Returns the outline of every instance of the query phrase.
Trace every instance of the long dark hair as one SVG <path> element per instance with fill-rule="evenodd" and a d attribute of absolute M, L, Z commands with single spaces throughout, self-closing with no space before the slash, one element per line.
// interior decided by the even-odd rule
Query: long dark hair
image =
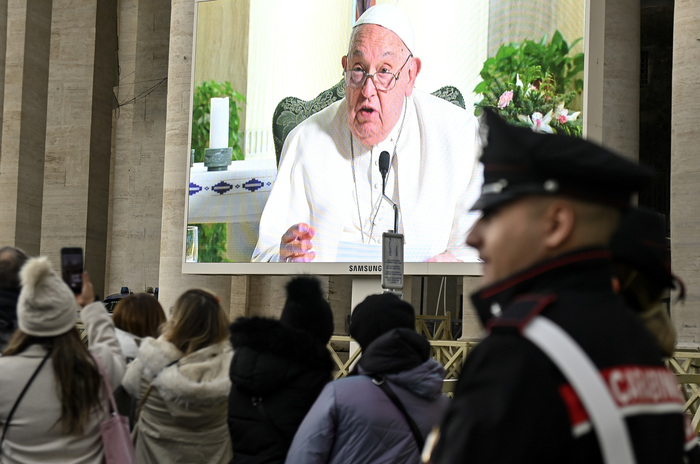
<path fill-rule="evenodd" d="M 61 414 L 56 425 L 60 422 L 62 435 L 81 435 L 93 411 L 101 407 L 100 390 L 102 383 L 102 377 L 89 352 L 80 339 L 78 331 L 74 327 L 66 333 L 52 337 L 38 337 L 29 335 L 18 329 L 13 335 L 2 355 L 9 356 L 20 354 L 31 345 L 38 344 L 50 351 L 58 395 L 61 400 Z"/>

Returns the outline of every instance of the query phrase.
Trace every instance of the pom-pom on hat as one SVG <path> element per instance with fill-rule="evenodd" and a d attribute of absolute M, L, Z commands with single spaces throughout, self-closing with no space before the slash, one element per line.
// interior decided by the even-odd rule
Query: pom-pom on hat
<path fill-rule="evenodd" d="M 375 339 L 395 328 L 405 328 L 415 330 L 415 312 L 411 304 L 401 299 L 395 294 L 387 292 L 381 294 L 371 295 L 355 307 L 352 313 L 349 331 L 350 335 L 357 341 L 364 351 Z"/>
<path fill-rule="evenodd" d="M 395 5 L 387 4 L 380 4 L 372 7 L 366 10 L 355 23 L 354 27 L 366 24 L 372 24 L 381 26 L 395 33 L 404 43 L 410 52 L 413 53 L 415 43 L 414 32 L 411 24 L 406 14 Z"/>
<path fill-rule="evenodd" d="M 30 258 L 20 271 L 21 289 L 17 305 L 18 326 L 25 334 L 41 337 L 50 337 L 60 335 L 71 329 L 77 323 L 79 307 L 74 294 L 68 286 L 53 269 L 47 257 Z"/>
<path fill-rule="evenodd" d="M 287 297 L 280 319 L 282 324 L 295 329 L 305 331 L 309 333 L 324 344 L 328 342 L 333 332 L 334 325 L 332 311 L 330 306 L 323 296 L 319 280 L 311 276 L 298 276 L 290 280 L 286 285 Z"/>

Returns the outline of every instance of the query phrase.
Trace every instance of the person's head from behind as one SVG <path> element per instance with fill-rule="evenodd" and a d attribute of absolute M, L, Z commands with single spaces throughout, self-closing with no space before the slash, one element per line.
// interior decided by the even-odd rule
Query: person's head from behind
<path fill-rule="evenodd" d="M 421 68 L 421 61 L 412 54 L 414 35 L 409 20 L 399 8 L 393 5 L 378 5 L 367 10 L 358 20 L 352 31 L 347 55 L 341 61 L 345 75 L 348 124 L 353 134 L 367 146 L 373 146 L 385 139 L 399 121 L 405 96 L 410 96 Z"/>
<path fill-rule="evenodd" d="M 21 250 L 17 248 L 9 246 L 0 248 L 0 290 L 15 292 L 19 292 L 20 288 L 20 270 L 27 260 L 28 259 L 25 253 Z"/>
<path fill-rule="evenodd" d="M 332 309 L 323 296 L 319 280 L 311 276 L 298 276 L 291 279 L 286 286 L 287 298 L 279 320 L 282 324 L 297 330 L 305 331 L 318 341 L 324 344 L 328 343 L 334 329 Z"/>
<path fill-rule="evenodd" d="M 359 343 L 363 351 L 374 341 L 381 336 L 395 329 L 406 329 L 415 330 L 415 311 L 411 304 L 401 299 L 393 293 L 386 292 L 381 294 L 371 295 L 356 306 L 351 315 L 349 330 L 350 335 Z"/>
<path fill-rule="evenodd" d="M 668 290 L 674 288 L 679 290 L 679 301 L 685 298 L 685 287 L 682 281 L 671 272 L 671 257 L 665 222 L 662 216 L 652 211 L 640 208 L 632 208 L 623 215 L 620 225 L 610 243 L 613 262 L 613 286 L 633 310 L 638 313 L 656 339 L 663 354 L 668 356 L 672 354 L 676 339 L 675 330 L 668 315 L 668 307 L 662 300 Z"/>
<path fill-rule="evenodd" d="M 228 328 L 229 320 L 217 297 L 206 291 L 198 289 L 192 289 L 185 292 L 177 299 L 173 308 L 172 318 L 167 322 L 163 330 L 166 339 L 186 355 L 205 347 L 222 342 L 228 338 Z"/>
<path fill-rule="evenodd" d="M 471 210 L 482 210 L 482 215 L 467 237 L 467 244 L 477 249 L 484 264 L 482 285 L 487 286 L 520 272 L 541 261 L 578 249 L 590 246 L 606 246 L 617 227 L 621 210 L 629 205 L 633 193 L 645 186 L 651 179 L 651 173 L 645 168 L 588 141 L 570 137 L 535 133 L 528 129 L 508 125 L 491 111 L 487 111 L 484 123 L 488 134 L 481 160 L 484 165 L 484 183 L 481 195 Z"/>
<path fill-rule="evenodd" d="M 82 433 L 92 411 L 99 406 L 101 378 L 87 349 L 81 341 L 75 326 L 77 322 L 79 306 L 76 297 L 68 286 L 54 270 L 46 257 L 30 258 L 20 272 L 21 289 L 17 305 L 18 329 L 3 352 L 3 356 L 10 356 L 20 354 L 30 346 L 37 344 L 43 346 L 49 351 L 58 388 L 58 397 L 61 402 L 60 428 L 64 435 L 78 435 Z"/>
<path fill-rule="evenodd" d="M 139 337 L 152 337 L 157 338 L 160 332 L 160 328 L 166 321 L 166 317 L 163 309 L 161 305 L 153 295 L 146 293 L 140 293 L 127 296 L 119 301 L 114 310 L 112 318 L 116 327 Z"/>

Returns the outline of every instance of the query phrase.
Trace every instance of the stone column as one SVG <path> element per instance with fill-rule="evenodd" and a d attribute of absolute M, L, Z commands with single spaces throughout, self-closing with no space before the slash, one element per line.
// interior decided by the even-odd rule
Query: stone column
<path fill-rule="evenodd" d="M 2 124 L 0 154 L 0 241 L 4 245 L 13 245 L 21 248 L 31 255 L 39 254 L 40 250 L 47 100 L 49 65 L 49 47 L 51 36 L 51 2 L 39 0 L 7 0 L 2 3 L 2 14 L 6 16 L 3 26 L 6 30 L 6 39 L 3 43 L 4 53 Z"/>
<path fill-rule="evenodd" d="M 170 0 L 120 0 L 119 5 L 119 82 L 116 90 L 115 141 L 110 206 L 110 240 L 107 267 L 107 293 L 115 293 L 123 286 L 127 286 L 134 292 L 143 292 L 148 287 L 158 287 L 161 221 L 163 197 L 163 168 L 165 147 L 169 33 L 170 35 Z"/>
<path fill-rule="evenodd" d="M 0 57 L 5 57 L 6 52 L 8 25 L 8 0 L 0 0 Z M 0 60 L 0 145 L 2 138 L 2 127 L 4 103 L 5 73 L 5 59 Z M 2 157 L 0 153 L 0 163 Z M 0 218 L 2 217 L 2 213 L 0 213 Z"/>
<path fill-rule="evenodd" d="M 86 270 L 90 272 L 97 296 L 104 296 L 104 277 L 107 235 L 110 161 L 112 145 L 112 121 L 113 87 L 117 79 L 117 0 L 54 0 L 51 28 L 50 66 L 46 126 L 46 158 L 44 166 L 43 208 L 41 222 L 41 254 L 49 256 L 57 264 L 60 248 L 64 246 L 79 246 L 84 248 Z"/>
<path fill-rule="evenodd" d="M 600 143 L 617 152 L 634 159 L 638 159 L 639 135 L 639 78 L 640 56 L 640 0 L 591 0 L 587 6 L 589 10 L 587 16 L 593 27 L 587 29 L 589 45 L 586 50 L 585 65 L 588 79 L 584 93 L 584 115 L 587 119 L 585 136 Z"/>
<path fill-rule="evenodd" d="M 672 107 L 671 175 L 671 195 L 670 216 L 673 271 L 684 280 L 689 291 L 685 304 L 678 304 L 672 307 L 672 316 L 676 323 L 679 345 L 696 344 L 700 343 L 700 314 L 698 310 L 700 302 L 700 261 L 698 257 L 700 246 L 700 210 L 697 205 L 700 194 L 698 175 L 700 168 L 700 154 L 698 146 L 700 142 L 697 120 L 700 109 L 698 94 L 700 87 L 698 76 L 700 64 L 700 4 L 697 0 L 675 0 L 673 46 Z"/>
<path fill-rule="evenodd" d="M 194 10 L 196 3 L 191 0 L 173 0 L 171 8 L 170 39 L 169 48 L 167 106 L 163 187 L 163 200 L 159 275 L 160 299 L 164 308 L 171 306 L 182 291 L 189 288 L 198 287 L 210 290 L 221 298 L 222 305 L 230 310 L 232 316 L 244 313 L 246 309 L 239 306 L 247 301 L 248 286 L 246 277 L 187 275 L 182 273 L 184 242 L 184 233 L 186 225 L 185 208 L 186 196 L 185 192 L 187 173 L 189 168 L 188 143 L 188 128 L 189 124 Z M 233 295 L 236 306 L 230 305 Z"/>

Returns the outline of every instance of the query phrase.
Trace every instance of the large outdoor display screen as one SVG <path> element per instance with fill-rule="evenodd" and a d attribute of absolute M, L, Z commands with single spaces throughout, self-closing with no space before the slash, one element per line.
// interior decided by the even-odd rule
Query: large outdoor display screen
<path fill-rule="evenodd" d="M 349 129 L 322 133 L 326 121 L 293 140 L 294 160 L 315 160 L 295 171 L 290 160 L 279 162 L 280 151 L 290 130 L 321 108 L 346 97 L 342 58 L 347 53 L 351 30 L 358 13 L 357 0 L 254 0 L 216 0 L 196 2 L 189 153 L 182 154 L 190 160 L 182 272 L 209 274 L 381 274 L 381 234 L 393 228 L 394 207 L 377 193 L 382 174 L 375 154 L 365 166 L 354 159 L 358 141 L 353 141 Z M 494 107 L 510 122 L 552 132 L 581 136 L 585 119 L 583 89 L 590 84 L 584 68 L 585 30 L 591 26 L 586 0 L 445 0 L 430 2 L 422 0 L 376 1 L 395 4 L 407 14 L 416 35 L 412 55 L 422 63 L 415 85 L 417 92 L 430 93 L 463 107 L 464 114 L 474 115 L 480 105 Z M 456 164 L 459 168 L 437 168 L 446 158 L 472 158 L 479 150 L 468 143 L 437 143 L 436 134 L 464 131 L 465 141 L 476 140 L 466 133 L 479 127 L 462 125 L 467 118 L 414 113 L 404 129 L 390 133 L 387 144 L 391 162 L 386 187 L 387 196 L 398 200 L 398 225 L 404 235 L 405 273 L 411 275 L 475 275 L 481 273 L 477 252 L 465 245 L 468 228 L 479 216 L 468 209 L 479 194 L 479 164 Z M 308 262 L 281 262 L 279 245 L 287 228 L 299 223 L 309 224 L 316 231 L 312 242 L 317 255 Z M 418 159 L 411 164 L 392 141 L 398 138 L 428 152 L 430 159 Z M 439 120 L 427 149 L 417 133 Z M 308 197 L 286 197 L 301 184 Z M 413 176 L 397 188 L 402 168 Z M 341 109 L 334 117 L 345 118 L 346 107 L 336 103 Z M 375 193 L 364 193 L 357 187 L 364 184 Z M 304 215 L 310 203 L 318 212 Z"/>

